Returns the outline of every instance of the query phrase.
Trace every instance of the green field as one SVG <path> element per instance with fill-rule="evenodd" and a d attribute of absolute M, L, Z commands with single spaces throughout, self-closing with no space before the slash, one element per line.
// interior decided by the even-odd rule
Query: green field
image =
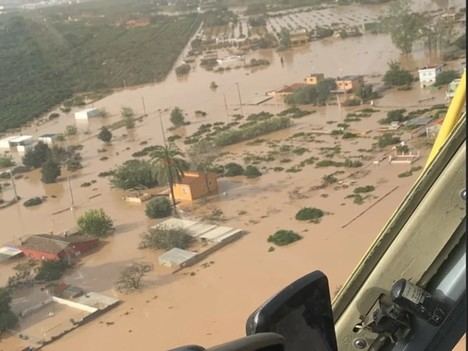
<path fill-rule="evenodd" d="M 196 14 L 184 16 L 159 16 L 151 3 L 127 3 L 120 1 L 111 3 L 102 1 L 72 6 L 57 7 L 41 10 L 24 12 L 0 17 L 0 132 L 10 128 L 15 128 L 46 112 L 75 93 L 102 91 L 127 85 L 133 85 L 163 80 L 171 70 L 175 61 L 200 24 L 201 19 Z M 144 26 L 133 26 L 131 20 L 144 21 Z"/>

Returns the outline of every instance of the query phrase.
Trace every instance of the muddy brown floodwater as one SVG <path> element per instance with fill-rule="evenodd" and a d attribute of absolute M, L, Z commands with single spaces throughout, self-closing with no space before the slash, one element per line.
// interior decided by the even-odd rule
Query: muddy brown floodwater
<path fill-rule="evenodd" d="M 292 280 L 318 268 L 328 274 L 332 295 L 342 285 L 389 217 L 404 197 L 419 173 L 403 178 L 397 176 L 411 167 L 407 165 L 373 164 L 373 160 L 383 157 L 383 153 L 369 154 L 361 171 L 352 177 L 350 170 L 344 168 L 343 184 L 316 190 L 323 176 L 335 172 L 334 168 L 305 167 L 299 173 L 275 172 L 271 168 L 282 166 L 287 169 L 313 154 L 323 159 L 323 147 L 341 146 L 342 150 L 337 159 L 363 156 L 378 134 L 378 119 L 383 118 L 388 110 L 401 107 L 411 110 L 444 102 L 444 90 L 421 89 L 416 85 L 411 91 L 389 91 L 375 103 L 379 112 L 358 122 L 352 122 L 350 128 L 364 136 L 353 140 L 343 140 L 327 135 L 315 136 L 313 140 L 290 139 L 295 133 L 334 129 L 333 125 L 343 121 L 347 113 L 361 108 L 341 109 L 337 106 L 313 108 L 316 113 L 295 121 L 292 128 L 262 137 L 266 141 L 255 146 L 242 143 L 223 149 L 228 153 L 219 162 L 242 161 L 247 152 L 254 154 L 268 153 L 273 144 L 289 144 L 310 149 L 304 156 L 288 155 L 292 162 L 285 165 L 278 160 L 258 166 L 265 175 L 249 181 L 243 177 L 220 180 L 220 194 L 200 203 L 181 205 L 183 217 L 198 218 L 217 208 L 223 211 L 227 225 L 246 230 L 248 235 L 211 256 L 209 267 L 197 265 L 174 275 L 170 270 L 156 266 L 158 253 L 137 249 L 140 236 L 153 221 L 146 219 L 142 206 L 124 203 L 121 191 L 110 189 L 108 178 L 101 178 L 97 175 L 120 164 L 141 148 L 144 140 L 150 145 L 163 143 L 159 115 L 165 128 L 169 127 L 168 111 L 175 106 L 183 108 L 191 125 L 177 132 L 189 135 L 203 123 L 231 120 L 233 114 L 240 112 L 237 82 L 240 89 L 244 114 L 263 111 L 278 112 L 286 108 L 282 102 L 274 99 L 258 106 L 252 103 L 268 91 L 302 80 L 309 73 L 322 72 L 331 77 L 352 74 L 366 74 L 369 81 L 380 81 L 389 61 L 399 59 L 409 70 L 436 60 L 418 47 L 412 57 L 401 57 L 387 35 L 365 35 L 358 38 L 325 40 L 279 54 L 271 50 L 255 52 L 248 57 L 266 58 L 272 63 L 269 67 L 253 70 L 238 69 L 221 73 L 207 72 L 197 66 L 186 78 L 178 78 L 172 73 L 163 83 L 125 89 L 96 102 L 92 106 L 106 109 L 111 116 L 78 124 L 79 136 L 69 144 L 83 144 L 83 169 L 70 175 L 70 184 L 65 173 L 57 184 L 44 185 L 37 170 L 15 181 L 22 200 L 35 196 L 48 196 L 47 201 L 36 208 L 26 208 L 20 203 L 0 211 L 0 243 L 16 242 L 27 235 L 48 232 L 60 233 L 73 227 L 81 213 L 92 208 L 102 208 L 115 220 L 116 232 L 97 253 L 88 255 L 63 279 L 68 283 L 121 298 L 124 304 L 43 349 L 50 351 L 88 351 L 143 349 L 163 350 L 183 344 L 196 343 L 209 346 L 243 335 L 246 317 L 266 299 Z M 155 263 L 156 270 L 147 276 L 143 291 L 130 295 L 120 295 L 112 288 L 121 268 L 134 260 Z M 103 145 L 94 135 L 102 125 L 108 125 L 120 119 L 120 109 L 124 106 L 132 107 L 139 114 L 143 113 L 143 100 L 147 115 L 132 132 L 122 128 L 114 131 L 112 145 Z M 48 132 L 64 132 L 65 126 L 75 124 L 73 110 L 53 121 L 24 128 L 22 133 L 38 135 Z M 270 252 L 266 238 L 279 229 L 293 229 L 305 237 L 300 242 Z M 319 207 L 328 213 L 319 224 L 303 223 L 295 220 L 295 213 L 304 206 Z M 346 198 L 356 186 L 374 185 L 376 190 L 362 206 Z M 389 196 L 349 226 L 343 226 L 374 201 L 394 189 Z M 18 350 L 25 345 L 17 338 L 11 337 L 1 341 L 0 350 Z M 409 140 L 423 155 L 414 166 L 423 164 L 429 148 L 423 141 Z M 13 263 L 0 266 L 0 285 L 4 284 L 13 271 Z M 196 109 L 208 112 L 205 118 L 195 117 Z M 3 194 L 4 200 L 12 197 L 12 191 L 7 189 Z M 209 86 L 213 80 L 220 87 L 213 91 Z M 90 187 L 80 187 L 84 182 L 94 182 Z M 72 192 L 75 210 L 70 211 Z"/>

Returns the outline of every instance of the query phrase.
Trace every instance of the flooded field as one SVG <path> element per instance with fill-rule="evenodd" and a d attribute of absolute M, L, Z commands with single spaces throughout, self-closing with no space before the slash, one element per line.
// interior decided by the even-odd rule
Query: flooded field
<path fill-rule="evenodd" d="M 78 137 L 66 139 L 68 144 L 82 144 L 83 169 L 70 174 L 64 172 L 57 184 L 42 184 L 39 171 L 30 172 L 15 181 L 18 194 L 25 200 L 34 196 L 47 196 L 47 201 L 35 208 L 25 208 L 21 202 L 0 211 L 0 243 L 15 243 L 29 235 L 41 233 L 60 233 L 74 227 L 77 219 L 86 209 L 103 208 L 114 221 L 117 230 L 97 252 L 86 256 L 65 276 L 64 281 L 84 289 L 120 297 L 123 305 L 43 349 L 48 351 L 127 350 L 135 347 L 162 350 L 184 344 L 212 345 L 243 335 L 246 317 L 266 299 L 285 285 L 303 274 L 319 269 L 328 274 L 332 296 L 336 293 L 417 178 L 418 170 L 406 178 L 398 175 L 424 163 L 431 143 L 423 138 L 415 139 L 408 133 L 401 133 L 412 149 L 419 151 L 422 157 L 412 165 L 390 164 L 385 159 L 390 150 L 368 152 L 380 134 L 378 120 L 384 118 L 388 111 L 397 108 L 414 110 L 445 103 L 445 91 L 441 89 L 421 89 L 416 83 L 410 91 L 388 91 L 372 106 L 377 110 L 370 116 L 349 124 L 349 130 L 358 135 L 355 139 L 345 140 L 330 134 L 338 123 L 343 123 L 348 113 L 358 112 L 367 106 L 344 108 L 335 105 L 305 108 L 315 113 L 294 121 L 292 128 L 263 136 L 263 141 L 254 144 L 246 142 L 223 148 L 219 163 L 234 161 L 245 164 L 246 158 L 276 152 L 280 155 L 273 161 L 262 161 L 257 165 L 264 175 L 255 179 L 240 177 L 219 179 L 220 193 L 204 201 L 180 204 L 182 218 L 202 218 L 217 209 L 223 212 L 226 225 L 246 229 L 245 237 L 210 256 L 211 265 L 198 264 L 176 274 L 156 263 L 160 252 L 137 249 L 141 234 L 157 221 L 146 219 L 143 205 L 132 205 L 122 200 L 123 192 L 111 188 L 108 178 L 97 176 L 118 166 L 145 146 L 163 144 L 162 123 L 166 136 L 170 135 L 169 111 L 176 106 L 182 108 L 191 124 L 174 132 L 185 137 L 196 131 L 202 123 L 231 122 L 235 113 L 249 114 L 263 111 L 277 113 L 287 108 L 279 97 L 260 105 L 254 104 L 269 91 L 303 80 L 310 73 L 321 72 L 330 77 L 363 74 L 367 82 L 380 83 L 389 61 L 398 60 L 411 71 L 424 64 L 441 62 L 437 56 L 430 57 L 419 47 L 411 57 L 401 57 L 387 35 L 367 35 L 344 40 L 331 38 L 280 53 L 273 50 L 262 50 L 249 54 L 248 58 L 264 58 L 271 62 L 270 66 L 256 70 L 243 69 L 214 73 L 196 67 L 187 77 L 179 78 L 173 73 L 162 83 L 124 89 L 92 104 L 109 112 L 109 116 L 78 123 L 73 116 L 75 109 L 55 120 L 23 128 L 22 134 L 62 133 L 68 125 L 77 125 Z M 135 261 L 153 263 L 156 269 L 145 278 L 144 290 L 131 295 L 120 295 L 113 286 L 122 268 Z M 101 127 L 119 121 L 121 107 L 130 107 L 139 115 L 147 114 L 133 130 L 115 129 L 111 145 L 105 145 L 94 136 Z M 303 236 L 303 240 L 289 246 L 271 251 L 267 238 L 278 229 L 291 229 Z M 298 167 L 312 155 L 341 161 L 348 159 L 361 159 L 364 166 L 356 169 L 332 167 L 317 168 L 313 163 Z M 328 214 L 317 224 L 300 222 L 295 219 L 296 212 L 304 206 L 320 208 Z M 345 12 L 330 21 L 365 21 L 378 14 L 370 7 L 368 12 Z M 360 206 L 349 197 L 357 186 L 376 187 Z M 0 350 L 19 350 L 26 344 L 12 336 L 1 343 Z M 6 283 L 17 261 L 0 265 L 0 286 Z M 323 177 L 338 172 L 340 182 L 321 188 Z M 307 13 L 286 21 L 310 23 L 316 18 Z M 6 200 L 14 198 L 11 185 L 0 195 Z M 385 198 L 357 220 L 357 215 L 381 198 Z M 430 1 L 431 6 L 449 6 L 449 1 Z M 290 150 L 306 148 L 305 154 L 298 155 Z M 341 150 L 330 156 L 325 155 L 338 146 Z M 197 117 L 196 110 L 207 112 L 205 117 Z M 212 81 L 218 85 L 217 89 L 210 88 Z"/>

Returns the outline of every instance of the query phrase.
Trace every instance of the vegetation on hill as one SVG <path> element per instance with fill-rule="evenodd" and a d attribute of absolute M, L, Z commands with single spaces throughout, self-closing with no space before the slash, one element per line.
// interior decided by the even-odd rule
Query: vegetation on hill
<path fill-rule="evenodd" d="M 104 1 L 99 4 L 91 3 L 33 11 L 27 16 L 20 15 L 4 16 L 0 21 L 0 50 L 2 57 L 0 68 L 0 132 L 20 125 L 46 112 L 56 105 L 78 92 L 107 90 L 113 88 L 162 80 L 168 74 L 181 51 L 198 27 L 200 20 L 199 15 L 175 16 L 170 17 L 153 15 L 142 18 L 142 8 L 149 5 L 145 2 L 129 4 L 114 4 Z M 131 26 L 131 20 L 144 20 L 141 26 Z"/>

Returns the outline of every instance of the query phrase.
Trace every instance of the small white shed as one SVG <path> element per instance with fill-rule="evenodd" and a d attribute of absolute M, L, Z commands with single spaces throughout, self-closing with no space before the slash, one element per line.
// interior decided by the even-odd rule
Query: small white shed
<path fill-rule="evenodd" d="M 101 114 L 100 113 L 98 109 L 94 108 L 89 108 L 84 110 L 76 112 L 75 113 L 75 119 L 80 120 L 87 120 L 88 118 L 97 117 Z"/>
<path fill-rule="evenodd" d="M 45 144 L 49 145 L 49 146 L 54 144 L 55 141 L 58 134 L 48 133 L 49 134 L 44 134 L 38 137 L 38 141 L 42 142 Z"/>
<path fill-rule="evenodd" d="M 196 256 L 196 253 L 178 248 L 174 248 L 161 255 L 158 259 L 159 264 L 168 267 L 180 267 L 186 262 Z"/>

